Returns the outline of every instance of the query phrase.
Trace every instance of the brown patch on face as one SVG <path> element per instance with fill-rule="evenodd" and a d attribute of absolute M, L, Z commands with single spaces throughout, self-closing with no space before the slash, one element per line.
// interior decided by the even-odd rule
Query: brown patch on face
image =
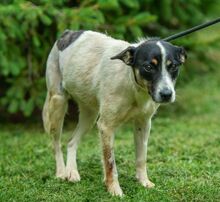
<path fill-rule="evenodd" d="M 151 62 L 152 64 L 157 65 L 158 64 L 158 60 L 154 58 L 153 58 Z"/>
<path fill-rule="evenodd" d="M 169 60 L 167 60 L 166 65 L 169 66 L 172 62 Z"/>

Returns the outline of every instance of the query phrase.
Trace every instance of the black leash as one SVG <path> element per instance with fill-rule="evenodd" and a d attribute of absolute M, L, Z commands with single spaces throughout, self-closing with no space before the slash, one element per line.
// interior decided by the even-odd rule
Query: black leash
<path fill-rule="evenodd" d="M 191 33 L 207 27 L 215 24 L 220 22 L 220 17 L 216 19 L 206 23 L 204 23 L 200 25 L 198 25 L 189 29 L 185 31 L 183 31 L 179 33 L 169 36 L 163 39 L 165 41 L 169 41 L 182 37 Z"/>

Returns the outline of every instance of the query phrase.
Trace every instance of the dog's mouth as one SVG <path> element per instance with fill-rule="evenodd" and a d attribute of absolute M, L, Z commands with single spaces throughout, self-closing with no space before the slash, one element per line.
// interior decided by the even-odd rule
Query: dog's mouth
<path fill-rule="evenodd" d="M 174 102 L 170 100 L 169 101 L 161 100 L 159 101 L 152 98 L 155 103 L 162 104 L 168 104 Z"/>

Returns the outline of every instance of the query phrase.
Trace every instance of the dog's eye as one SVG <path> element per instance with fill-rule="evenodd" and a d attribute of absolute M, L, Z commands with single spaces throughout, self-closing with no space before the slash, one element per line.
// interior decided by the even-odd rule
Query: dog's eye
<path fill-rule="evenodd" d="M 144 65 L 144 70 L 147 72 L 153 72 L 154 70 L 153 66 L 149 64 L 148 65 Z"/>
<path fill-rule="evenodd" d="M 170 73 L 171 72 L 174 72 L 178 70 L 178 66 L 175 64 L 171 64 L 169 68 Z"/>

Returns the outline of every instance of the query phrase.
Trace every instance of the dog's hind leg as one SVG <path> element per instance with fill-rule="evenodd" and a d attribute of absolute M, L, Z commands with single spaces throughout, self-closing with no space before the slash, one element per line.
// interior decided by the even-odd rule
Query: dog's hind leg
<path fill-rule="evenodd" d="M 60 142 L 63 124 L 64 118 L 66 112 L 67 106 L 67 99 L 62 95 L 56 94 L 54 95 L 49 95 L 45 103 L 44 108 L 43 114 L 44 118 L 44 123 L 46 131 L 51 135 L 52 135 L 54 151 L 55 152 L 56 168 L 56 176 L 59 178 L 65 179 L 66 177 L 65 166 Z"/>
<path fill-rule="evenodd" d="M 148 179 L 146 166 L 147 150 L 148 138 L 150 133 L 151 123 L 151 119 L 146 120 L 148 121 L 141 120 L 141 121 L 136 120 L 135 125 L 134 138 L 135 144 L 136 162 L 136 177 L 141 184 L 145 187 L 152 188 L 150 187 L 154 187 L 154 184 Z"/>
<path fill-rule="evenodd" d="M 43 107 L 42 116 L 43 120 L 43 124 L 45 132 L 49 134 L 49 126 L 50 128 L 49 124 L 50 126 L 49 119 L 49 101 L 50 97 L 49 93 L 47 93 L 45 102 Z"/>
<path fill-rule="evenodd" d="M 67 99 L 64 97 L 60 95 L 54 95 L 51 99 L 49 108 L 50 114 L 50 121 L 51 123 L 50 128 L 50 132 L 53 136 L 53 143 L 55 152 L 56 166 L 56 176 L 60 178 L 66 178 L 65 166 L 63 158 L 63 154 L 62 152 L 60 140 L 61 138 L 63 124 L 66 111 L 67 107 Z"/>
<path fill-rule="evenodd" d="M 66 177 L 64 159 L 63 161 L 63 156 L 61 148 L 60 137 L 62 132 L 63 122 L 67 107 L 67 98 L 61 86 L 62 78 L 61 73 L 59 67 L 59 55 L 58 50 L 55 43 L 52 49 L 48 58 L 47 63 L 46 78 L 47 84 L 47 88 L 48 90 L 46 100 L 43 109 L 43 119 L 44 127 L 47 133 L 52 135 L 56 164 L 56 176 L 63 179 Z"/>
<path fill-rule="evenodd" d="M 89 109 L 80 105 L 79 104 L 79 109 L 80 111 L 79 116 L 79 120 L 77 125 L 73 133 L 72 139 L 69 141 L 67 151 L 67 165 L 66 167 L 67 177 L 69 181 L 76 182 L 80 180 L 80 176 L 78 172 L 76 158 L 77 148 L 80 141 L 81 137 L 85 134 L 91 129 L 95 122 L 97 117 L 97 112 Z"/>

